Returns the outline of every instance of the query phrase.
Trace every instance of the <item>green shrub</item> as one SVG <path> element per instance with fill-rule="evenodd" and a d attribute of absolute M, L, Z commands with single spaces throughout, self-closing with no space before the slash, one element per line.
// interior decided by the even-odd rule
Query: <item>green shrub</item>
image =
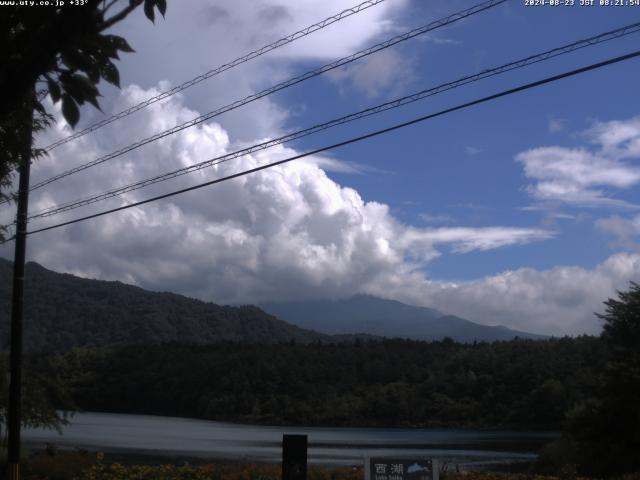
<path fill-rule="evenodd" d="M 536 462 L 533 467 L 535 472 L 544 475 L 554 475 L 563 478 L 575 478 L 576 474 L 577 452 L 577 448 L 575 442 L 564 437 L 562 437 L 549 443 L 543 447 Z"/>

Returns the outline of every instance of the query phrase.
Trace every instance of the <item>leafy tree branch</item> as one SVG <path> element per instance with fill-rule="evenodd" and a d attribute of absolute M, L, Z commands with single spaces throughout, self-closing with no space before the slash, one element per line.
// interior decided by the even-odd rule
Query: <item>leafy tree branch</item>
<path fill-rule="evenodd" d="M 98 83 L 102 80 L 120 87 L 120 76 L 114 61 L 119 59 L 119 53 L 134 51 L 124 38 L 104 32 L 126 18 L 141 5 L 147 18 L 154 22 L 156 8 L 163 17 L 166 11 L 166 0 L 139 0 L 119 1 L 90 0 L 83 6 L 63 6 L 55 8 L 22 8 L 6 9 L 0 17 L 0 147 L 4 154 L 0 158 L 0 196 L 7 198 L 6 190 L 12 184 L 12 175 L 24 156 L 25 136 L 20 134 L 26 117 L 35 112 L 33 119 L 33 131 L 45 129 L 51 119 L 42 103 L 42 99 L 35 95 L 36 85 L 44 83 L 54 103 L 61 102 L 63 116 L 71 126 L 75 126 L 81 117 L 79 107 L 87 102 L 100 109 Z M 33 151 L 31 155 L 36 157 L 45 153 Z"/>

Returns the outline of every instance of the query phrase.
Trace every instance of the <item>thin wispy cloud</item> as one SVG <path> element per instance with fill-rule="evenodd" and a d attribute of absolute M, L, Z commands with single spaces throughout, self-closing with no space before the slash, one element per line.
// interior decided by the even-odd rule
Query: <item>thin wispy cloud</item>
<path fill-rule="evenodd" d="M 636 215 L 629 218 L 626 218 L 619 215 L 614 215 L 609 217 L 597 219 L 594 223 L 596 229 L 608 235 L 612 236 L 615 240 L 609 245 L 613 248 L 635 251 L 640 251 L 640 215 Z"/>
<path fill-rule="evenodd" d="M 551 117 L 548 121 L 547 128 L 549 132 L 555 134 L 560 133 L 564 131 L 566 127 L 567 121 L 566 119 Z"/>
<path fill-rule="evenodd" d="M 379 52 L 375 55 L 367 57 L 356 64 L 346 66 L 329 72 L 327 76 L 342 89 L 342 94 L 347 95 L 353 91 L 359 92 L 370 98 L 389 98 L 397 96 L 407 88 L 415 79 L 414 68 L 410 59 L 399 51 L 390 49 Z"/>
<path fill-rule="evenodd" d="M 466 148 L 465 146 L 465 153 L 470 156 L 474 156 L 482 152 L 482 149 L 480 148 L 475 147 L 471 146 L 467 146 Z"/>
<path fill-rule="evenodd" d="M 455 222 L 454 218 L 448 215 L 440 214 L 420 213 L 419 218 L 426 223 L 433 224 L 442 224 L 453 223 Z"/>

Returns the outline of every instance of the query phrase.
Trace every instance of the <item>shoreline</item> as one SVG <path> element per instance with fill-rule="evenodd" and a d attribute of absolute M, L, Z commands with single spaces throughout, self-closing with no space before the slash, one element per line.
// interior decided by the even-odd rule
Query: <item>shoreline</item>
<path fill-rule="evenodd" d="M 398 425 L 362 424 L 340 425 L 324 424 L 272 423 L 256 420 L 248 421 L 214 420 L 205 418 L 169 415 L 108 411 L 68 411 L 70 421 L 77 414 L 117 415 L 122 416 L 129 416 L 141 418 L 148 417 L 153 419 L 176 420 L 188 422 L 205 422 L 223 426 L 254 428 L 254 427 L 306 429 L 321 430 L 365 430 L 412 431 L 457 432 L 503 433 L 508 434 L 526 433 L 530 436 L 538 436 L 551 439 L 560 436 L 560 430 L 523 425 L 474 426 L 473 424 L 428 424 L 422 425 L 416 424 Z"/>
<path fill-rule="evenodd" d="M 558 436 L 556 432 L 532 432 L 484 431 L 464 429 L 418 429 L 299 427 L 284 427 L 225 423 L 186 418 L 86 412 L 76 414 L 69 425 L 63 426 L 61 436 L 56 431 L 39 429 L 25 430 L 23 437 L 24 444 L 37 451 L 45 450 L 47 444 L 55 445 L 60 451 L 78 451 L 105 452 L 110 457 L 129 463 L 138 459 L 153 463 L 170 461 L 175 464 L 187 462 L 193 464 L 233 462 L 274 464 L 280 462 L 283 434 L 308 434 L 309 442 L 308 456 L 309 464 L 339 466 L 361 465 L 365 456 L 380 456 L 433 457 L 456 463 L 517 463 L 534 461 L 543 445 Z"/>

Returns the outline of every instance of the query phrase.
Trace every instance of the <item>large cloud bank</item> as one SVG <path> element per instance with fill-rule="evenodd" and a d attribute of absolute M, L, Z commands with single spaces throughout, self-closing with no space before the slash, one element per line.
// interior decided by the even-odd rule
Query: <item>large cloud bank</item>
<path fill-rule="evenodd" d="M 320 168 L 323 158 L 295 162 L 156 203 L 36 235 L 30 238 L 31 258 L 55 270 L 104 279 L 118 279 L 156 290 L 169 290 L 228 304 L 279 299 L 340 297 L 366 292 L 433 307 L 481 322 L 552 334 L 596 332 L 599 326 L 592 312 L 600 310 L 601 301 L 631 278 L 640 278 L 640 256 L 617 254 L 592 270 L 567 266 L 541 271 L 525 268 L 466 283 L 446 283 L 427 280 L 420 269 L 430 260 L 442 254 L 460 255 L 551 238 L 554 232 L 538 228 L 516 228 L 507 226 L 418 228 L 400 223 L 385 204 L 364 200 L 355 190 L 337 184 Z M 32 211 L 228 152 L 233 149 L 226 130 L 212 122 L 162 140 L 82 174 L 73 176 L 33 196 Z M 195 116 L 178 95 L 141 113 L 142 131 L 132 132 L 123 125 L 58 149 L 36 169 L 36 180 L 106 152 L 104 145 L 125 143 Z M 115 206 L 252 167 L 297 153 L 289 148 L 279 147 L 195 173 L 112 201 L 108 206 Z M 132 86 L 124 89 L 119 108 L 154 93 Z M 62 134 L 69 128 L 61 121 L 50 135 Z M 77 216 L 77 211 L 37 225 Z M 104 208 L 98 204 L 84 214 Z"/>
<path fill-rule="evenodd" d="M 411 272 L 446 250 L 460 254 L 547 239 L 554 234 L 544 229 L 501 226 L 478 228 L 461 227 L 424 229 L 404 225 L 391 215 L 388 205 L 364 201 L 355 190 L 336 184 L 319 166 L 323 159 L 312 159 L 283 165 L 185 195 L 31 237 L 32 257 L 53 269 L 102 278 L 119 278 L 154 289 L 177 291 L 220 302 L 247 302 L 270 299 L 346 296 L 367 289 L 371 285 L 387 283 L 397 275 Z M 88 171 L 70 177 L 33 196 L 32 211 L 175 168 L 220 155 L 231 148 L 228 135 L 219 124 L 210 123 L 167 138 Z M 172 125 L 197 114 L 184 107 L 178 95 L 141 113 L 140 128 L 133 134 L 125 125 L 56 149 L 36 170 L 36 180 L 104 153 L 103 145 L 124 143 Z M 145 198 L 150 195 L 233 173 L 297 153 L 282 146 L 250 156 L 242 157 L 150 189 L 133 192 L 111 202 L 110 207 Z M 153 93 L 132 86 L 123 91 L 123 104 L 132 104 Z M 77 211 L 33 225 L 44 225 L 79 215 Z M 56 128 L 64 132 L 68 127 L 61 121 Z M 98 204 L 86 213 L 105 208 Z"/>

